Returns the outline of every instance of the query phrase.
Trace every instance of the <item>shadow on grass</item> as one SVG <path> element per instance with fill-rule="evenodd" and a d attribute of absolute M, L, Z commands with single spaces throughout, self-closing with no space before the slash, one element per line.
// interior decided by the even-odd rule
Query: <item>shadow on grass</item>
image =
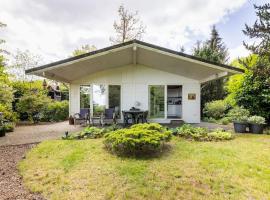
<path fill-rule="evenodd" d="M 109 149 L 104 146 L 104 149 L 109 153 L 121 158 L 125 158 L 134 159 L 139 160 L 137 159 L 143 160 L 147 160 L 159 158 L 165 157 L 169 155 L 171 153 L 172 149 L 172 145 L 167 143 L 165 144 L 163 144 L 159 149 L 151 150 L 147 150 L 147 151 L 142 149 L 138 150 L 135 152 L 120 152 L 114 151 Z"/>

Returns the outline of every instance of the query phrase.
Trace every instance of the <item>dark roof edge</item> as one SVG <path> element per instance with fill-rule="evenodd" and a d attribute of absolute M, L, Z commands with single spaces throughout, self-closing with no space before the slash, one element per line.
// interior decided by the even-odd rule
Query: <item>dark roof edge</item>
<path fill-rule="evenodd" d="M 104 48 L 94 51 L 90 52 L 80 55 L 65 59 L 54 62 L 37 67 L 26 70 L 25 69 L 26 74 L 55 66 L 61 64 L 66 63 L 77 60 L 93 55 L 111 50 L 115 49 L 135 43 L 152 48 L 163 51 L 169 53 L 185 57 L 191 59 L 195 60 L 209 64 L 215 65 L 221 67 L 235 71 L 240 72 L 244 72 L 244 70 L 231 66 L 223 64 L 221 64 L 210 61 L 194 56 L 190 55 L 180 52 L 166 48 L 148 43 L 141 41 L 134 39 L 136 40 L 131 40 L 126 42 L 114 45 Z"/>

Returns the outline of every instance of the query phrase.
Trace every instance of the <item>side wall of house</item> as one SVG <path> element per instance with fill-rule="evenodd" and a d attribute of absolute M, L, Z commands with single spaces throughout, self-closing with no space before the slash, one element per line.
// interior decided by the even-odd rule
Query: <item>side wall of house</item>
<path fill-rule="evenodd" d="M 141 65 L 129 65 L 127 66 L 121 67 L 99 72 L 85 77 L 75 81 L 70 84 L 70 114 L 73 114 L 79 112 L 80 106 L 79 96 L 80 92 L 80 85 L 100 84 L 117 85 L 121 85 L 121 110 L 127 110 L 134 106 L 136 101 L 140 102 L 140 108 L 144 110 L 149 110 L 149 102 L 148 93 L 149 85 L 182 85 L 182 91 L 183 95 L 182 98 L 183 120 L 189 123 L 200 123 L 200 83 L 196 80 L 189 79 L 183 76 L 180 76 L 175 74 L 169 73 L 152 68 Z M 196 99 L 192 100 L 188 100 L 188 94 L 196 94 Z M 157 119 L 152 121 L 163 122 L 168 122 L 171 120 L 165 119 Z M 165 108 L 165 116 L 167 116 L 166 110 Z M 165 94 L 165 103 L 167 98 Z M 165 88 L 165 92 L 166 94 L 166 86 Z"/>

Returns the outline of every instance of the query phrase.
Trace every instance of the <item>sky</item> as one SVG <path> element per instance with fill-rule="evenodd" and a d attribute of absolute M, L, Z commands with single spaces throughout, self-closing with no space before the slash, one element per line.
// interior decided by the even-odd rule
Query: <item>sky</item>
<path fill-rule="evenodd" d="M 140 18 L 146 27 L 146 33 L 143 38 L 143 41 L 158 45 L 175 50 L 180 50 L 181 45 L 185 47 L 185 52 L 190 54 L 195 43 L 199 40 L 206 40 L 209 36 L 211 28 L 215 24 L 229 51 L 231 60 L 249 54 L 242 44 L 244 40 L 249 41 L 242 32 L 245 23 L 252 25 L 256 18 L 253 6 L 253 2 L 259 5 L 268 2 L 267 0 L 176 0 L 149 0 L 147 1 L 135 0 L 39 0 L 0 0 L 0 21 L 8 26 L 0 30 L 0 38 L 6 40 L 4 48 L 13 54 L 18 49 L 23 51 L 28 50 L 35 54 L 40 55 L 43 59 L 43 64 L 66 58 L 70 56 L 73 50 L 85 44 L 94 45 L 99 49 L 111 45 L 109 38 L 115 35 L 113 28 L 113 22 L 118 19 L 117 12 L 118 7 L 122 4 L 131 12 L 138 11 Z"/>

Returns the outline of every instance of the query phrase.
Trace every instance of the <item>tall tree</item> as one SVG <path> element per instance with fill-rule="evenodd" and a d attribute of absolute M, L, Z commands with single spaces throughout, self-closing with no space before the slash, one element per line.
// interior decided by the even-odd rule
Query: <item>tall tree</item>
<path fill-rule="evenodd" d="M 83 45 L 79 48 L 75 49 L 72 53 L 72 56 L 76 56 L 87 53 L 93 51 L 97 50 L 96 46 L 92 45 L 90 45 L 86 44 L 88 45 Z"/>
<path fill-rule="evenodd" d="M 15 77 L 17 80 L 26 81 L 31 81 L 35 78 L 34 77 L 33 75 L 27 75 L 25 74 L 25 70 L 35 67 L 36 67 L 41 64 L 42 60 L 42 57 L 39 55 L 34 54 L 28 50 L 23 51 L 19 50 L 17 50 L 17 51 L 13 56 L 12 63 L 9 67 L 10 71 Z"/>
<path fill-rule="evenodd" d="M 118 13 L 120 19 L 117 23 L 115 20 L 113 26 L 116 33 L 116 37 L 110 37 L 110 41 L 115 44 L 121 43 L 134 39 L 142 39 L 143 35 L 145 32 L 146 28 L 141 21 L 138 16 L 138 10 L 134 13 L 133 13 L 129 11 L 122 5 L 119 6 Z"/>
<path fill-rule="evenodd" d="M 193 55 L 213 62 L 220 63 L 222 64 L 227 63 L 229 57 L 228 56 L 228 50 L 222 39 L 219 35 L 219 34 L 217 30 L 214 25 L 211 31 L 211 34 L 210 39 L 205 41 L 206 42 L 197 42 L 197 43 L 193 50 Z M 224 84 L 225 80 L 226 79 L 222 78 L 220 79 L 211 81 L 204 84 L 202 86 L 201 94 L 202 108 L 204 107 L 205 103 L 210 101 L 222 99 L 225 97 L 226 93 L 224 89 Z"/>
<path fill-rule="evenodd" d="M 256 61 L 251 64 L 250 59 L 239 59 L 239 63 L 247 69 L 243 75 L 242 81 L 235 94 L 235 99 L 238 104 L 245 107 L 249 109 L 252 114 L 264 116 L 270 124 L 270 4 L 268 3 L 261 6 L 254 5 L 255 10 L 257 18 L 258 18 L 252 26 L 246 24 L 243 33 L 248 36 L 257 42 L 250 44 L 244 41 L 244 46 L 253 53 L 253 57 L 256 57 Z"/>

